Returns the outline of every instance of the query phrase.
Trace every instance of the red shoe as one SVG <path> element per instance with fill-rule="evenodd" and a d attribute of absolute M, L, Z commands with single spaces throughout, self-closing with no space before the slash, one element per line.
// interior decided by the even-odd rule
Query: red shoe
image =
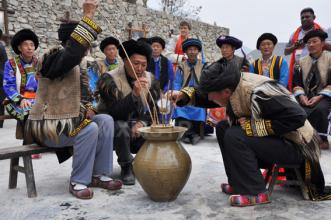
<path fill-rule="evenodd" d="M 268 193 L 263 192 L 265 193 L 260 193 L 256 196 L 237 195 L 233 195 L 229 197 L 229 201 L 231 206 L 241 207 L 252 206 L 257 205 L 270 203 L 271 201 L 268 194 Z"/>
<path fill-rule="evenodd" d="M 234 190 L 232 186 L 231 185 L 226 183 L 222 183 L 221 185 L 221 189 L 223 193 L 231 195 L 234 194 Z"/>
<path fill-rule="evenodd" d="M 110 190 L 118 190 L 122 188 L 122 184 L 123 185 L 121 180 L 117 180 L 103 181 L 99 179 L 101 178 L 96 177 L 92 177 L 92 181 L 90 185 L 90 187 L 97 187 Z"/>
<path fill-rule="evenodd" d="M 91 199 L 93 198 L 93 194 L 94 194 L 92 190 L 93 189 L 87 188 L 79 190 L 75 190 L 74 187 L 76 185 L 74 185 L 70 183 L 69 184 L 69 192 L 77 198 L 87 200 L 87 199 Z"/>
<path fill-rule="evenodd" d="M 31 157 L 33 159 L 40 159 L 42 157 L 41 154 L 32 154 Z"/>

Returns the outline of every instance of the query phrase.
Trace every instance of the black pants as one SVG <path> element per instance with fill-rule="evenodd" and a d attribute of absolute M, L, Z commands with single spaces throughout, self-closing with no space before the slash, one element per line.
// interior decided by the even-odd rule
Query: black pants
<path fill-rule="evenodd" d="M 175 119 L 175 125 L 178 126 L 185 127 L 189 129 L 184 133 L 184 136 L 188 136 L 194 134 L 200 135 L 200 128 L 201 122 L 199 121 L 191 121 L 187 119 L 180 117 Z"/>
<path fill-rule="evenodd" d="M 131 129 L 133 124 L 130 123 L 126 121 L 115 121 L 114 148 L 118 157 L 118 163 L 120 166 L 124 166 L 128 165 L 132 163 L 133 159 L 132 153 L 136 154 L 144 143 L 146 141 L 142 137 L 134 138 L 131 137 Z"/>
<path fill-rule="evenodd" d="M 241 127 L 237 126 L 229 127 L 228 121 L 221 121 L 216 128 L 216 132 L 222 155 L 226 174 L 228 178 L 228 182 L 234 189 L 237 194 L 248 195 L 257 195 L 257 194 L 265 191 L 265 182 L 260 170 L 260 164 L 271 165 L 275 163 L 293 165 L 300 165 L 304 162 L 303 157 L 295 145 L 278 137 L 247 137 Z"/>
<path fill-rule="evenodd" d="M 308 119 L 311 124 L 317 131 L 317 132 L 325 134 L 327 133 L 328 126 L 329 124 L 328 117 L 331 107 L 331 99 L 327 97 L 321 100 L 317 105 L 312 108 L 307 107 L 303 107 L 306 112 L 308 116 Z M 327 136 L 322 136 L 321 134 L 321 138 L 323 141 L 327 141 Z"/>

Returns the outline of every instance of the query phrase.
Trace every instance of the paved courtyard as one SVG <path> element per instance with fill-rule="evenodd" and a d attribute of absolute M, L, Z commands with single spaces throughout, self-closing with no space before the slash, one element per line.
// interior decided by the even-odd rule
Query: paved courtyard
<path fill-rule="evenodd" d="M 174 219 L 178 220 L 185 219 L 251 219 L 268 220 L 273 219 L 277 220 L 290 219 L 330 219 L 331 213 L 331 201 L 320 202 L 304 201 L 298 189 L 277 186 L 273 194 L 272 203 L 267 205 L 242 208 L 229 207 L 228 196 L 220 192 L 220 183 L 226 182 L 226 178 L 219 148 L 214 135 L 195 146 L 188 145 L 184 146 L 192 158 L 192 173 L 185 187 L 175 202 L 163 203 L 156 203 L 149 199 L 138 183 L 133 186 L 124 186 L 122 190 L 115 192 L 110 192 L 100 189 L 94 189 L 95 194 L 92 200 L 84 201 L 74 198 L 68 191 L 69 177 L 71 169 L 71 159 L 59 165 L 55 154 L 43 154 L 42 159 L 33 160 L 34 171 L 38 196 L 31 199 L 27 198 L 25 180 L 21 173 L 18 177 L 18 189 L 8 190 L 9 159 L 0 161 L 0 219 L 12 220 L 19 219 L 36 219 L 40 220 L 51 219 L 94 219 L 98 220 L 113 219 L 119 220 L 130 219 L 144 219 L 148 220 L 157 219 L 167 220 Z M 14 140 L 15 121 L 5 121 L 5 128 L 0 129 L 0 148 L 20 145 L 20 141 Z M 323 151 L 321 161 L 327 185 L 331 185 L 331 151 Z M 117 164 L 114 164 L 114 177 L 118 177 L 120 170 Z"/>

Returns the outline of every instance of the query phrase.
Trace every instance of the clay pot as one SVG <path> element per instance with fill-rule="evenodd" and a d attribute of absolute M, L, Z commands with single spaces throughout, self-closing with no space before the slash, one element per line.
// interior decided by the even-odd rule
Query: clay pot
<path fill-rule="evenodd" d="M 161 202 L 174 201 L 185 185 L 189 177 L 191 170 L 191 160 L 189 155 L 178 140 L 186 130 L 186 128 L 180 127 L 155 128 L 145 127 L 139 130 L 146 141 L 136 156 L 133 163 L 133 167 L 136 178 L 144 190 L 153 201 Z"/>

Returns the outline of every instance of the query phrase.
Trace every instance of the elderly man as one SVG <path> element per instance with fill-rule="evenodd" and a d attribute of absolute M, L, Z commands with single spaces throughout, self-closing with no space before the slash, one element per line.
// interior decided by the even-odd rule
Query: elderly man
<path fill-rule="evenodd" d="M 154 74 L 155 80 L 156 80 L 160 83 L 160 87 L 163 92 L 165 92 L 169 89 L 172 89 L 172 86 L 174 78 L 174 74 L 172 64 L 170 60 L 164 56 L 163 57 L 162 53 L 165 48 L 166 43 L 165 42 L 161 37 L 156 36 L 151 38 L 148 41 L 152 48 L 152 57 L 150 63 L 149 61 L 148 70 L 150 72 Z"/>
<path fill-rule="evenodd" d="M 118 49 L 120 44 L 118 40 L 115 38 L 110 36 L 101 41 L 100 48 L 100 50 L 104 53 L 105 57 L 105 58 L 101 60 L 97 60 L 89 67 L 87 71 L 89 78 L 89 85 L 90 91 L 93 95 L 93 106 L 96 107 L 98 98 L 97 99 L 98 93 L 96 87 L 97 82 L 101 75 L 109 71 L 111 71 L 115 69 L 119 66 L 119 62 L 120 62 L 117 57 L 118 55 Z"/>
<path fill-rule="evenodd" d="M 148 89 L 150 89 L 153 81 L 153 75 L 145 70 L 151 58 L 151 49 L 150 45 L 142 41 L 129 40 L 123 43 L 125 49 L 129 58 L 127 58 L 123 48 L 120 48 L 119 53 L 124 62 L 123 65 L 114 70 L 102 75 L 97 85 L 100 96 L 100 101 L 97 108 L 99 112 L 106 113 L 112 116 L 115 122 L 115 134 L 114 145 L 118 158 L 118 162 L 121 167 L 121 178 L 124 185 L 135 185 L 135 178 L 133 174 L 132 165 L 133 157 L 131 153 L 137 153 L 144 141 L 137 129 L 150 124 L 150 119 L 147 115 L 146 111 L 148 103 Z M 133 66 L 130 65 L 130 60 Z"/>
<path fill-rule="evenodd" d="M 286 88 L 288 84 L 288 65 L 286 61 L 283 57 L 273 55 L 273 52 L 278 40 L 276 36 L 271 33 L 264 33 L 258 38 L 256 47 L 261 53 L 262 57 L 255 60 L 253 64 L 250 65 L 250 72 L 269 77 L 278 81 Z"/>
<path fill-rule="evenodd" d="M 100 32 L 101 28 L 92 20 L 96 11 L 98 5 L 97 0 L 85 0 L 83 4 L 84 15 L 80 22 L 67 23 L 61 24 L 58 32 L 62 47 L 58 47 L 54 48 L 44 55 L 40 63 L 38 87 L 35 103 L 32 107 L 25 132 L 27 137 L 30 131 L 31 135 L 36 142 L 44 146 L 59 148 L 67 146 L 73 146 L 73 153 L 72 171 L 69 186 L 69 191 L 76 197 L 80 199 L 90 199 L 94 196 L 91 187 L 98 187 L 110 190 L 120 189 L 122 185 L 121 181 L 111 179 L 113 163 L 113 140 L 114 128 L 113 119 L 108 115 L 96 115 L 91 105 L 83 95 L 88 83 L 83 76 L 82 71 L 79 65 L 85 55 L 87 50 Z M 64 161 L 69 156 L 62 153 L 59 158 L 60 162 Z"/>
<path fill-rule="evenodd" d="M 303 39 L 307 46 L 310 54 L 299 61 L 299 66 L 295 69 L 293 93 L 297 98 L 300 104 L 305 110 L 308 116 L 308 119 L 314 128 L 321 134 L 321 138 L 323 141 L 320 145 L 321 149 L 329 149 L 329 143 L 326 135 L 328 127 L 328 117 L 331 107 L 331 55 L 322 49 L 325 48 L 325 40 L 328 36 L 327 33 L 320 30 L 313 30 L 308 32 Z"/>
<path fill-rule="evenodd" d="M 229 183 L 221 185 L 223 193 L 231 194 L 229 201 L 232 206 L 248 206 L 269 203 L 270 199 L 265 187 L 265 181 L 259 168 L 260 163 L 271 165 L 275 163 L 299 165 L 305 168 L 306 183 L 311 199 L 322 199 L 324 194 L 324 179 L 319 163 L 319 150 L 317 137 L 312 127 L 306 118 L 306 114 L 287 90 L 275 81 L 263 76 L 239 71 L 236 65 L 231 64 L 225 70 L 220 63 L 216 62 L 207 68 L 201 75 L 199 90 L 189 87 L 183 88 L 181 93 L 175 94 L 172 98 L 178 101 L 177 105 L 183 105 L 190 102 L 195 105 L 205 107 L 227 106 L 229 121 L 223 121 L 218 124 L 216 132 L 222 155 L 225 169 Z"/>

